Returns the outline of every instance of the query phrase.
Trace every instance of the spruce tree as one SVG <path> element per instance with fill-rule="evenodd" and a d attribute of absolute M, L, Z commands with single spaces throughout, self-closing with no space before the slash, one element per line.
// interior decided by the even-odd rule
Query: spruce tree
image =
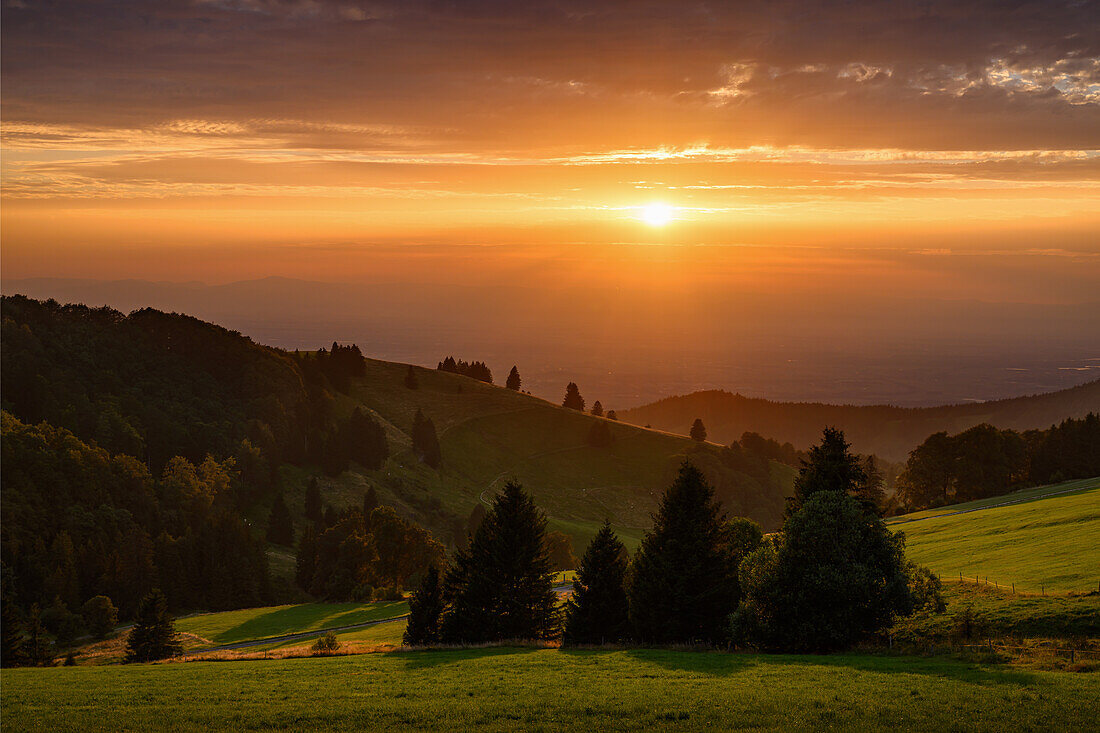
<path fill-rule="evenodd" d="M 516 366 L 514 364 L 506 380 L 506 387 L 511 390 L 516 391 L 520 390 L 522 382 L 520 374 Z"/>
<path fill-rule="evenodd" d="M 405 387 L 411 390 L 417 390 L 419 386 L 417 376 L 413 366 L 409 364 L 404 380 Z"/>
<path fill-rule="evenodd" d="M 603 417 L 604 413 L 602 405 L 600 401 L 596 400 L 591 410 L 591 414 L 598 417 Z"/>
<path fill-rule="evenodd" d="M 571 382 L 567 385 L 565 397 L 561 406 L 580 411 L 584 411 L 585 406 L 585 402 L 583 398 L 580 394 L 578 384 Z"/>
<path fill-rule="evenodd" d="M 434 468 L 438 468 L 441 463 L 441 452 L 435 428 L 433 422 L 418 409 L 414 417 L 411 436 L 413 449 L 419 460 Z"/>
<path fill-rule="evenodd" d="M 305 495 L 304 514 L 306 518 L 314 522 L 320 522 L 323 517 L 323 506 L 318 481 L 316 477 L 312 477 L 309 482 Z"/>
<path fill-rule="evenodd" d="M 550 639 L 558 634 L 560 622 L 556 596 L 552 588 L 553 573 L 546 545 L 546 516 L 517 482 L 509 481 L 479 526 L 468 549 L 456 553 L 454 563 L 446 575 L 445 596 L 449 605 L 442 622 L 442 639 L 450 643 L 495 641 L 509 639 Z"/>
<path fill-rule="evenodd" d="M 836 428 L 826 427 L 820 444 L 812 447 L 809 452 L 808 460 L 804 460 L 794 483 L 794 496 L 787 499 L 786 517 L 792 516 L 802 506 L 809 497 L 820 491 L 834 491 L 846 494 L 855 494 L 861 486 L 865 484 L 867 477 L 858 457 L 850 453 L 850 444 L 845 440 L 844 433 Z"/>
<path fill-rule="evenodd" d="M 42 624 L 39 606 L 36 602 L 31 606 L 26 625 L 26 639 L 23 646 L 26 662 L 32 666 L 51 666 L 53 659 L 53 653 L 52 644 L 47 636 L 46 630 Z"/>
<path fill-rule="evenodd" d="M 440 636 L 440 617 L 443 611 L 443 602 L 439 574 L 435 564 L 431 564 L 426 572 L 419 586 L 410 599 L 409 604 L 409 615 L 406 629 L 403 636 L 403 644 L 407 646 L 422 646 L 438 643 Z"/>
<path fill-rule="evenodd" d="M 379 507 L 379 500 L 374 486 L 369 486 L 364 495 L 362 512 L 365 522 L 369 525 L 371 515 L 375 509 Z"/>
<path fill-rule="evenodd" d="M 697 442 L 703 442 L 706 440 L 707 432 L 705 426 L 700 418 L 696 418 L 693 423 L 690 430 L 690 437 Z"/>
<path fill-rule="evenodd" d="M 27 662 L 26 642 L 22 623 L 14 603 L 5 600 L 0 606 L 0 665 L 7 667 L 21 666 Z"/>
<path fill-rule="evenodd" d="M 718 643 L 726 636 L 726 620 L 737 604 L 736 577 L 723 544 L 725 519 L 713 489 L 694 465 L 685 460 L 673 485 L 665 491 L 654 519 L 654 527 L 644 538 L 635 559 L 628 591 L 633 632 L 638 640 L 651 643 L 701 642 Z"/>
<path fill-rule="evenodd" d="M 629 637 L 629 608 L 624 582 L 627 569 L 627 559 L 625 547 L 613 531 L 609 522 L 605 523 L 587 548 L 573 582 L 573 593 L 566 605 L 563 644 L 593 644 L 614 643 Z"/>
<path fill-rule="evenodd" d="M 298 586 L 304 590 L 308 590 L 311 586 L 316 568 L 316 530 L 314 524 L 307 524 L 300 538 L 296 560 L 295 580 Z"/>
<path fill-rule="evenodd" d="M 134 626 L 128 638 L 127 647 L 126 662 L 147 662 L 178 655 L 183 650 L 176 634 L 172 618 L 168 612 L 166 599 L 159 589 L 154 589 L 140 603 Z"/>
<path fill-rule="evenodd" d="M 293 545 L 294 535 L 293 521 L 281 491 L 276 494 L 269 520 L 267 538 L 269 542 L 289 547 Z"/>
<path fill-rule="evenodd" d="M 608 420 L 617 421 L 617 415 L 615 410 L 610 410 L 606 413 L 606 417 Z"/>

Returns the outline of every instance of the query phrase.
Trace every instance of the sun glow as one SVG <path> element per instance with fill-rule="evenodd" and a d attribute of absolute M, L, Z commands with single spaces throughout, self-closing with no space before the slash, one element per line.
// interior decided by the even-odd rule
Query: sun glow
<path fill-rule="evenodd" d="M 658 227 L 666 225 L 673 218 L 673 207 L 667 204 L 660 202 L 654 202 L 640 207 L 640 219 L 650 226 Z"/>

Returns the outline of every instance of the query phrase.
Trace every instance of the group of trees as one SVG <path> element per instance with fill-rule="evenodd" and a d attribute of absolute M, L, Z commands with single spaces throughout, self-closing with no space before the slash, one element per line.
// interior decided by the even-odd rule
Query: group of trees
<path fill-rule="evenodd" d="M 943 431 L 933 434 L 911 452 L 897 483 L 897 494 L 901 505 L 910 510 L 919 509 L 999 495 L 1024 486 L 1049 483 L 1100 475 L 1100 415 L 1090 413 L 1082 419 L 1068 419 L 1046 430 L 1015 431 L 998 429 L 988 424 L 979 425 L 952 436 Z"/>
<path fill-rule="evenodd" d="M 547 639 L 562 634 L 565 644 L 622 642 L 719 644 L 731 642 L 763 649 L 820 651 L 843 648 L 913 609 L 910 575 L 903 558 L 904 537 L 888 531 L 875 509 L 861 496 L 862 469 L 839 431 L 829 430 L 801 469 L 798 488 L 782 531 L 765 539 L 759 526 L 747 519 L 727 519 L 711 485 L 700 470 L 686 460 L 662 498 L 651 529 L 632 561 L 607 522 L 586 550 L 562 616 L 554 609 L 545 517 L 519 485 L 509 482 L 475 532 L 468 548 L 460 552 L 443 574 L 429 570 L 411 601 L 405 644 L 464 643 L 520 638 Z"/>
<path fill-rule="evenodd" d="M 381 425 L 360 407 L 356 407 L 348 419 L 335 430 L 329 433 L 324 444 L 321 465 L 327 475 L 336 476 L 346 470 L 352 461 L 369 470 L 379 470 L 388 458 L 389 452 L 385 432 Z"/>
<path fill-rule="evenodd" d="M 455 360 L 453 356 L 449 356 L 438 363 L 437 370 L 463 375 L 489 384 L 493 383 L 492 372 L 484 362 L 479 361 L 467 362 L 463 360 Z M 513 366 L 513 371 L 518 379 L 518 373 Z M 518 381 L 517 386 L 508 388 L 518 389 Z"/>
<path fill-rule="evenodd" d="M 431 467 L 437 469 L 441 466 L 442 458 L 441 450 L 434 423 L 418 409 L 414 416 L 411 432 L 412 447 L 417 459 Z"/>

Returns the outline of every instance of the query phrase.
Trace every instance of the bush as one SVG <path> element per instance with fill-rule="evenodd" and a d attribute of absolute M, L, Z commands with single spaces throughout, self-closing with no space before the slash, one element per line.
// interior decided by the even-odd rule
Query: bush
<path fill-rule="evenodd" d="M 374 589 L 373 596 L 373 601 L 399 601 L 404 599 L 404 595 L 401 589 L 396 586 L 387 586 Z"/>
<path fill-rule="evenodd" d="M 104 638 L 118 623 L 118 612 L 110 598 L 104 595 L 98 595 L 85 602 L 81 610 L 85 625 L 93 636 L 98 639 Z"/>
<path fill-rule="evenodd" d="M 907 566 L 908 585 L 914 613 L 929 613 L 940 614 L 946 610 L 946 603 L 943 596 L 943 590 L 940 578 L 929 568 L 910 562 Z"/>
<path fill-rule="evenodd" d="M 328 632 L 319 637 L 311 648 L 315 651 L 326 654 L 337 652 L 340 646 L 334 633 Z"/>

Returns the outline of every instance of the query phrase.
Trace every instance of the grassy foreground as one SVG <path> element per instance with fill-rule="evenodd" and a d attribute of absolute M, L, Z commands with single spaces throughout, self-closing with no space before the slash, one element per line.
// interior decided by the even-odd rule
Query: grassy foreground
<path fill-rule="evenodd" d="M 1015 583 L 1016 589 L 1031 592 L 1085 592 L 1097 590 L 1100 576 L 1100 480 L 1093 479 L 1033 489 L 1019 495 L 1010 495 L 983 502 L 996 503 L 1068 489 L 1080 489 L 1075 492 L 949 516 L 933 516 L 922 521 L 905 522 L 905 516 L 891 522 L 891 528 L 906 533 L 906 557 L 934 570 L 946 579 L 978 576 L 1005 586 Z M 935 510 L 941 512 L 972 508 L 969 504 Z"/>
<path fill-rule="evenodd" d="M 686 730 L 744 728 L 823 729 L 1053 729 L 1098 730 L 1094 701 L 1100 696 L 1100 676 L 993 668 L 939 658 L 841 656 L 767 656 L 655 650 L 562 650 L 529 648 L 495 648 L 470 650 L 382 653 L 343 657 L 231 662 L 4 670 L 1 720 L 4 730 L 50 730 L 345 729 L 349 728 L 467 730 L 476 725 L 486 730 L 629 729 L 656 727 Z"/>

